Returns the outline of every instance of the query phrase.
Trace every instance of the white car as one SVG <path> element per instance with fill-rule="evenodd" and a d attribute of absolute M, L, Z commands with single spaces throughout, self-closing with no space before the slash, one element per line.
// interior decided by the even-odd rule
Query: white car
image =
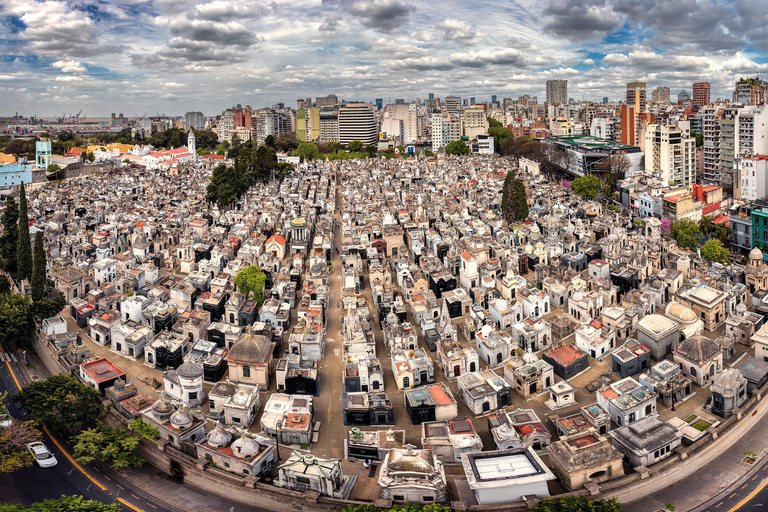
<path fill-rule="evenodd" d="M 57 465 L 57 461 L 55 457 L 45 445 L 41 442 L 34 442 L 27 445 L 28 449 L 35 459 L 38 465 L 43 468 L 52 467 Z"/>
<path fill-rule="evenodd" d="M 11 426 L 12 422 L 12 418 L 9 413 L 5 405 L 0 404 L 0 428 L 7 428 Z"/>

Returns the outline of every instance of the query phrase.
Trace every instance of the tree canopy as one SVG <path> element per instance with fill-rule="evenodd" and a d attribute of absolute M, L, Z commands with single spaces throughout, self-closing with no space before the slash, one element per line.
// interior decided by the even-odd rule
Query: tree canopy
<path fill-rule="evenodd" d="M 18 223 L 19 213 L 18 206 L 13 196 L 9 194 L 6 198 L 5 203 L 5 207 L 0 222 L 2 222 L 3 228 L 2 234 L 0 234 L 0 257 L 2 257 L 2 268 L 8 272 L 16 273 L 16 260 L 18 229 Z"/>
<path fill-rule="evenodd" d="M 89 464 L 96 460 L 110 465 L 116 469 L 124 469 L 141 466 L 145 460 L 135 452 L 140 439 L 127 431 L 112 428 L 101 422 L 97 427 L 82 431 L 73 438 L 73 447 L 75 458 L 79 464 Z"/>
<path fill-rule="evenodd" d="M 501 147 L 504 142 L 510 138 L 514 138 L 512 132 L 505 127 L 501 126 L 491 126 L 488 130 L 488 134 L 494 138 L 494 148 L 496 153 L 501 153 Z"/>
<path fill-rule="evenodd" d="M 18 294 L 13 294 L 9 292 L 0 294 L 0 339 L 17 342 L 22 337 L 28 334 L 32 318 L 32 304 L 29 296 Z"/>
<path fill-rule="evenodd" d="M 578 177 L 572 181 L 570 186 L 573 193 L 577 194 L 588 200 L 595 198 L 600 191 L 600 179 L 593 175 L 588 174 L 583 176 Z"/>
<path fill-rule="evenodd" d="M 100 394 L 95 388 L 86 386 L 73 376 L 58 374 L 39 381 L 34 381 L 13 396 L 13 401 L 22 405 L 30 414 L 34 420 L 40 422 L 57 431 L 64 432 L 74 430 L 81 430 L 101 417 L 104 411 L 100 399 Z"/>
<path fill-rule="evenodd" d="M 117 504 L 106 504 L 93 500 L 88 500 L 81 496 L 62 496 L 61 498 L 45 500 L 41 502 L 34 503 L 28 506 L 8 503 L 4 504 L 0 504 L 0 512 L 121 512 L 121 507 Z"/>
<path fill-rule="evenodd" d="M 319 157 L 320 153 L 318 148 L 316 144 L 312 142 L 302 142 L 296 150 L 296 155 L 300 157 L 304 161 L 310 161 L 315 159 Z"/>
<path fill-rule="evenodd" d="M 445 153 L 448 155 L 466 155 L 470 153 L 469 149 L 463 141 L 457 140 L 448 143 L 445 147 Z"/>
<path fill-rule="evenodd" d="M 364 145 L 360 140 L 355 139 L 348 143 L 348 150 L 351 152 L 359 152 L 363 151 Z"/>
<path fill-rule="evenodd" d="M 725 264 L 729 263 L 729 258 L 730 252 L 724 247 L 722 242 L 717 238 L 711 238 L 706 242 L 705 242 L 701 248 L 701 256 L 707 259 L 720 263 Z"/>
<path fill-rule="evenodd" d="M 9 473 L 25 467 L 31 466 L 34 461 L 27 448 L 27 444 L 36 441 L 40 441 L 42 437 L 40 432 L 32 421 L 25 421 L 13 419 L 10 426 L 4 428 L 0 428 L 0 474 L 5 473 Z M 5 411 L 5 404 L 7 396 L 7 391 L 0 394 L 0 412 Z"/>
<path fill-rule="evenodd" d="M 237 288 L 243 295 L 246 299 L 252 292 L 254 301 L 261 307 L 263 300 L 263 292 L 266 281 L 266 276 L 258 266 L 254 265 L 250 265 L 237 273 L 234 281 Z"/>
<path fill-rule="evenodd" d="M 536 504 L 532 511 L 537 512 L 624 512 L 624 506 L 614 498 L 610 500 L 601 499 L 594 501 L 585 496 L 563 496 L 565 497 L 546 498 Z"/>
<path fill-rule="evenodd" d="M 700 226 L 695 222 L 688 219 L 681 219 L 672 223 L 669 232 L 671 238 L 675 239 L 681 248 L 687 248 L 694 251 L 698 248 L 701 237 Z"/>
<path fill-rule="evenodd" d="M 501 202 L 502 215 L 508 223 L 526 219 L 529 213 L 524 181 L 515 177 L 513 172 L 509 171 L 505 179 L 502 190 L 502 204 Z"/>
<path fill-rule="evenodd" d="M 35 301 L 32 305 L 32 312 L 37 318 L 42 319 L 50 318 L 59 314 L 66 307 L 66 299 L 63 293 L 57 290 L 52 287 L 46 286 L 44 295 L 42 299 Z"/>
<path fill-rule="evenodd" d="M 31 293 L 33 301 L 38 301 L 43 298 L 44 290 L 47 277 L 46 264 L 46 256 L 42 231 L 36 231 L 35 239 L 31 285 Z"/>
<path fill-rule="evenodd" d="M 19 222 L 16 259 L 17 259 L 17 277 L 18 281 L 31 278 L 32 272 L 32 263 L 31 242 L 29 230 L 29 223 L 26 197 L 24 184 L 20 184 L 19 217 Z"/>

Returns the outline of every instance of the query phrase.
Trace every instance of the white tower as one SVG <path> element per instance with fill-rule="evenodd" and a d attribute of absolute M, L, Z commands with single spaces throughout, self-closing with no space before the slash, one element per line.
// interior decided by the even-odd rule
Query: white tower
<path fill-rule="evenodd" d="M 194 134 L 192 129 L 190 129 L 189 132 L 188 137 L 187 148 L 190 153 L 194 156 L 196 155 L 196 143 Z"/>

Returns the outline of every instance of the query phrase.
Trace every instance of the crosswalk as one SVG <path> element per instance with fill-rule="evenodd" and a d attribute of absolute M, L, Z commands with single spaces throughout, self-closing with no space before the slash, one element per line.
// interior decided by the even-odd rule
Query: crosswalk
<path fill-rule="evenodd" d="M 5 362 L 9 361 L 14 363 L 18 363 L 16 356 L 12 353 L 8 353 L 4 354 L 0 352 L 0 362 Z"/>

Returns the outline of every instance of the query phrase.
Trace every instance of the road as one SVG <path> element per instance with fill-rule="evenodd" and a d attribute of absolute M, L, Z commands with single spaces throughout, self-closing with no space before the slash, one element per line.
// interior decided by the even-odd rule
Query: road
<path fill-rule="evenodd" d="M 697 510 L 697 512 L 732 512 L 738 510 L 754 510 L 755 508 L 764 509 L 768 503 L 768 461 L 765 457 L 758 460 L 756 463 L 759 469 L 754 470 L 748 475 L 746 480 L 739 483 L 738 488 L 730 489 L 719 496 L 713 499 Z"/>
<path fill-rule="evenodd" d="M 164 511 L 177 512 L 177 508 L 170 508 L 155 501 L 149 496 L 141 491 L 116 480 L 115 475 L 93 465 L 82 467 L 71 458 L 71 447 L 67 441 L 58 436 L 52 438 L 46 431 L 43 441 L 54 454 L 58 462 L 57 467 L 44 469 L 36 465 L 5 475 L 0 481 L 0 494 L 3 502 L 21 503 L 26 505 L 46 499 L 59 498 L 63 495 L 82 495 L 89 499 L 109 504 L 118 503 L 125 511 Z M 9 395 L 8 406 L 10 414 L 16 419 L 29 419 L 28 414 L 11 401 L 10 397 L 17 393 L 22 382 L 22 373 L 7 351 L 3 350 L 0 353 L 0 392 L 7 391 Z"/>

